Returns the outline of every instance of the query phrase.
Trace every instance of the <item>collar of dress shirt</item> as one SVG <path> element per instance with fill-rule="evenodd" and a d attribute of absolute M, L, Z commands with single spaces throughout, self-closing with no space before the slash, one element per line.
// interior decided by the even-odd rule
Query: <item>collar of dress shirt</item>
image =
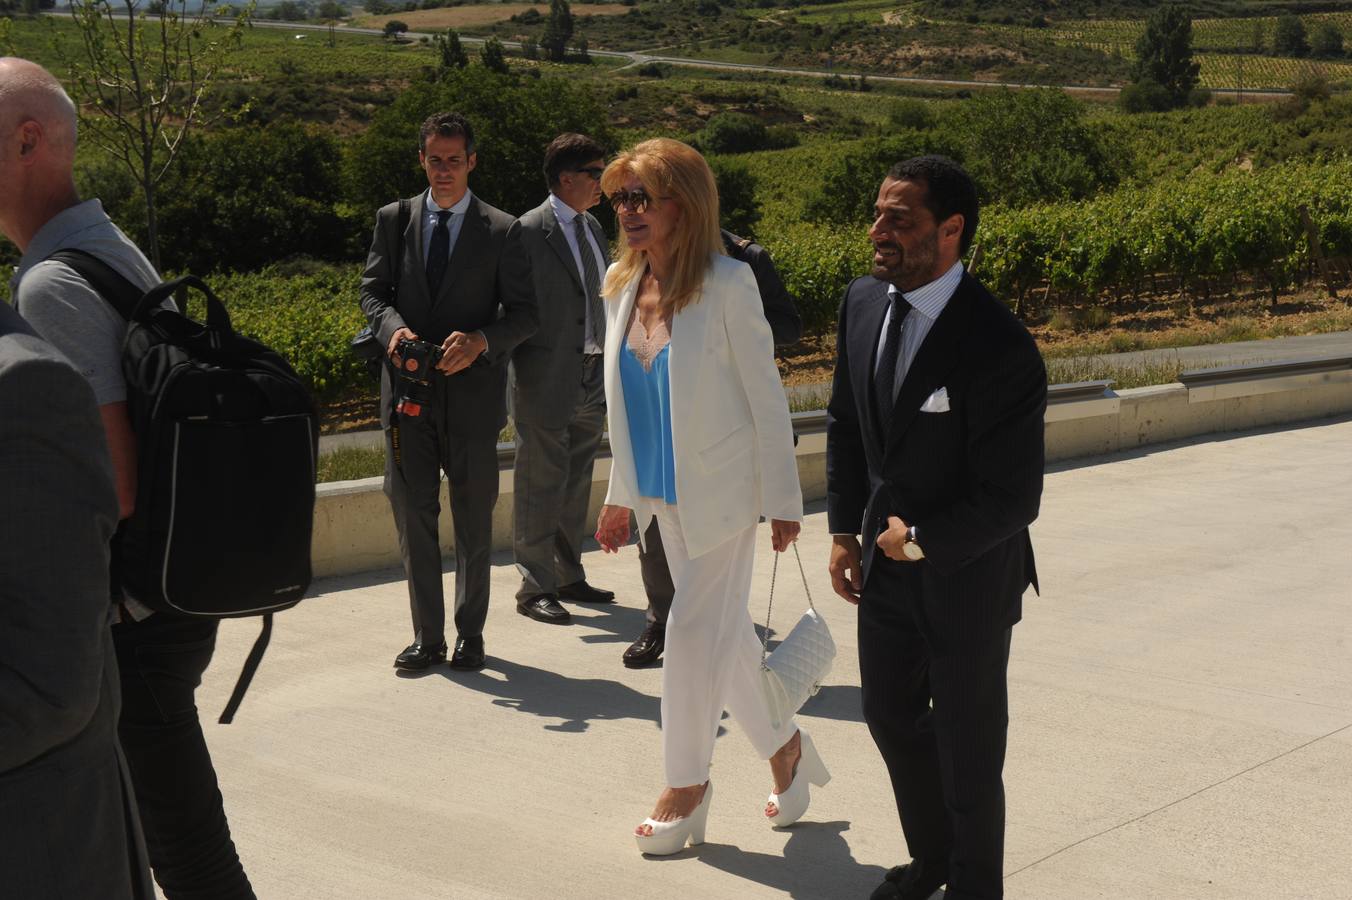
<path fill-rule="evenodd" d="M 472 191 L 467 189 L 462 199 L 448 209 L 456 216 L 463 216 L 466 212 L 472 200 Z M 434 213 L 438 212 L 442 209 L 433 198 L 430 188 L 426 193 L 425 198 L 425 208 L 428 213 Z"/>
<path fill-rule="evenodd" d="M 963 263 L 959 261 L 937 279 L 912 291 L 903 294 L 904 299 L 912 306 L 914 311 L 932 320 L 937 319 L 956 290 L 962 278 L 964 271 Z M 896 296 L 899 291 L 895 285 L 890 285 L 888 290 L 889 298 Z"/>
<path fill-rule="evenodd" d="M 549 196 L 552 208 L 559 223 L 570 228 L 573 228 L 573 219 L 580 215 L 576 210 L 563 201 L 555 194 L 551 192 Z"/>

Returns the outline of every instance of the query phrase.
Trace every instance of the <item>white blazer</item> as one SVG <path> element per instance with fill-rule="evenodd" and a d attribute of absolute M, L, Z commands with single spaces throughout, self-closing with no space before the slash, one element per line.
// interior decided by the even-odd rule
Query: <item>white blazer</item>
<path fill-rule="evenodd" d="M 712 258 L 700 296 L 673 318 L 668 359 L 677 504 L 686 548 L 691 559 L 703 554 L 756 523 L 760 516 L 801 522 L 803 510 L 788 404 L 774 359 L 773 341 L 750 266 L 719 254 Z M 606 504 L 636 509 L 641 503 L 618 363 L 641 276 L 630 282 L 615 300 L 608 302 L 604 373 L 612 463 Z"/>

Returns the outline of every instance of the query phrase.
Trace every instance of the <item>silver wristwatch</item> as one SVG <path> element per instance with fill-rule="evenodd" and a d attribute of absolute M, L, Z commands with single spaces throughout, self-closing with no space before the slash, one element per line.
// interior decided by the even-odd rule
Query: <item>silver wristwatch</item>
<path fill-rule="evenodd" d="M 908 560 L 917 561 L 924 559 L 925 555 L 923 550 L 916 541 L 916 529 L 914 525 L 907 528 L 906 537 L 902 550 L 903 553 Z"/>

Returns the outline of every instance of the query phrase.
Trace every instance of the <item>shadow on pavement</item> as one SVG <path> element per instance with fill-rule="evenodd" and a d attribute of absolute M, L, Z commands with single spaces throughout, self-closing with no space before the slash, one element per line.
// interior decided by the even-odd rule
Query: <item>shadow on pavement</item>
<path fill-rule="evenodd" d="M 583 635 L 578 639 L 587 644 L 629 644 L 636 640 L 646 625 L 646 614 L 644 609 L 625 606 L 618 603 L 596 604 L 564 603 L 574 616 L 572 626 L 592 629 L 600 633 Z M 616 664 L 620 666 L 618 653 L 615 658 Z"/>
<path fill-rule="evenodd" d="M 801 822 L 793 826 L 782 856 L 744 851 L 732 845 L 707 843 L 677 856 L 695 855 L 701 862 L 727 873 L 783 892 L 785 896 L 802 900 L 822 900 L 826 898 L 865 897 L 883 880 L 886 869 L 878 866 L 862 865 L 855 860 L 843 833 L 851 827 L 848 821 Z"/>
<path fill-rule="evenodd" d="M 813 696 L 808 699 L 802 709 L 800 715 L 849 722 L 863 722 L 861 692 L 859 685 L 825 685 Z"/>
<path fill-rule="evenodd" d="M 574 733 L 585 732 L 592 721 L 627 719 L 648 720 L 656 726 L 659 720 L 660 700 L 610 679 L 580 679 L 490 656 L 484 672 L 460 673 L 441 667 L 436 673 L 461 686 L 492 696 L 494 704 L 515 709 L 521 712 L 563 721 L 544 725 L 547 730 Z M 502 674 L 503 680 L 488 673 Z"/>

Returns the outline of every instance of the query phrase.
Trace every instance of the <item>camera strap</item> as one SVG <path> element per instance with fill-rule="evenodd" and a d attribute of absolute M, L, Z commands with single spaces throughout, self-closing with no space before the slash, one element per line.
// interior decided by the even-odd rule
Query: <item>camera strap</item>
<path fill-rule="evenodd" d="M 396 227 L 396 240 L 395 253 L 392 258 L 394 265 L 389 300 L 390 306 L 396 306 L 397 302 L 399 282 L 402 271 L 404 240 L 404 235 L 411 217 L 411 201 L 407 198 L 401 198 L 398 202 L 398 211 Z"/>
<path fill-rule="evenodd" d="M 399 198 L 395 234 L 395 253 L 391 258 L 393 262 L 389 301 L 389 305 L 397 309 L 398 289 L 403 265 L 404 236 L 411 218 L 411 201 L 407 198 Z M 392 433 L 391 435 L 395 465 L 399 467 L 401 460 L 399 445 L 399 416 L 397 408 L 402 398 L 403 391 L 400 379 L 391 371 L 390 375 L 391 391 L 391 404 L 390 417 Z M 391 366 L 386 356 L 384 360 L 386 367 Z"/>

